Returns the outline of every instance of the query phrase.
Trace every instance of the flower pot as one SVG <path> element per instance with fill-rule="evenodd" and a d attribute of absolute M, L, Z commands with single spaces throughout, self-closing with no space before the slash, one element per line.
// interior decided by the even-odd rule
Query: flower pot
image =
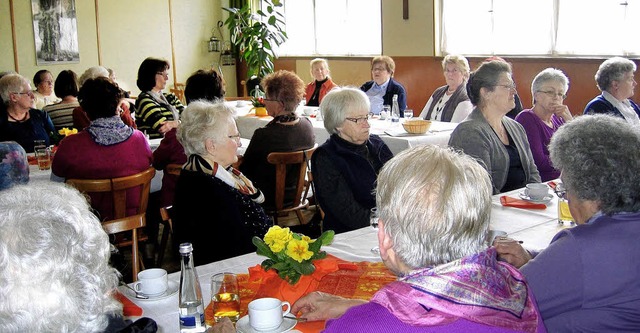
<path fill-rule="evenodd" d="M 268 113 L 266 107 L 253 107 L 250 111 L 250 112 L 255 110 L 255 115 L 260 117 L 263 116 L 268 116 Z"/>

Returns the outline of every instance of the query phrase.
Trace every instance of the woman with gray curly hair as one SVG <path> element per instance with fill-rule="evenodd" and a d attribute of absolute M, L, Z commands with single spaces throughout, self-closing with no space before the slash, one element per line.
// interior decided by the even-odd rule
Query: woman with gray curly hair
<path fill-rule="evenodd" d="M 39 183 L 32 185 L 22 185 L 0 192 L 0 247 L 0 296 L 0 332 L 156 332 L 157 326 L 151 319 L 144 318 L 132 324 L 124 321 L 122 317 L 122 305 L 114 298 L 113 293 L 118 284 L 119 273 L 108 264 L 110 249 L 108 237 L 88 205 L 87 200 L 76 190 L 63 184 L 53 183 Z"/>
<path fill-rule="evenodd" d="M 175 187 L 174 212 L 174 230 L 175 244 L 190 242 L 198 252 L 195 258 L 197 265 L 204 264 L 255 251 L 252 241 L 253 236 L 263 237 L 269 227 L 273 224 L 260 205 L 264 200 L 262 193 L 254 184 L 231 164 L 238 162 L 237 149 L 240 145 L 240 137 L 235 123 L 233 110 L 221 102 L 196 101 L 191 103 L 183 113 L 177 132 L 178 139 L 182 145 L 188 158 L 184 165 Z"/>
<path fill-rule="evenodd" d="M 623 118 L 629 123 L 636 126 L 640 125 L 640 107 L 630 99 L 634 94 L 634 90 L 637 84 L 634 78 L 634 73 L 637 67 L 635 63 L 628 59 L 620 57 L 614 57 L 603 61 L 595 75 L 595 79 L 598 87 L 603 93 L 596 97 L 588 103 L 584 110 L 584 114 L 608 114 Z"/>
<path fill-rule="evenodd" d="M 369 210 L 375 206 L 375 198 L 372 193 L 379 170 L 393 155 L 387 145 L 376 135 L 370 134 L 369 115 L 369 100 L 364 92 L 354 88 L 336 88 L 325 96 L 320 107 L 326 130 L 331 134 L 330 138 L 316 150 L 312 157 L 312 165 L 316 194 L 319 204 L 325 213 L 324 228 L 333 230 L 337 233 L 353 230 L 369 225 Z"/>
<path fill-rule="evenodd" d="M 297 301 L 292 308 L 293 312 L 301 311 L 303 318 L 313 320 L 337 317 L 350 307 L 340 318 L 326 323 L 326 332 L 546 332 L 530 290 L 520 272 L 510 265 L 497 261 L 495 248 L 487 248 L 487 239 L 491 209 L 492 186 L 487 172 L 473 158 L 448 148 L 436 146 L 420 146 L 402 152 L 386 164 L 380 173 L 376 190 L 376 202 L 379 213 L 378 236 L 381 257 L 388 268 L 400 277 L 398 281 L 386 285 L 374 295 L 370 302 L 351 307 L 360 302 L 320 293 L 313 293 Z"/>
<path fill-rule="evenodd" d="M 504 259 L 520 268 L 528 280 L 536 298 L 547 329 L 551 332 L 569 331 L 622 332 L 640 332 L 640 267 L 637 263 L 640 256 L 640 178 L 638 172 L 640 168 L 640 132 L 621 119 L 605 115 L 580 117 L 561 127 L 552 138 L 550 146 L 552 163 L 561 171 L 570 210 L 578 226 L 558 233 L 547 248 L 531 259 L 531 254 L 515 243 L 500 243 L 495 246 Z M 570 283 L 559 283 L 560 280 L 570 280 Z"/>

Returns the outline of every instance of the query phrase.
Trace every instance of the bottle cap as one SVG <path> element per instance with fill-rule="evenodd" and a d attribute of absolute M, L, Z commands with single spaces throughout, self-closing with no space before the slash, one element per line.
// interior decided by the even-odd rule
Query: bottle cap
<path fill-rule="evenodd" d="M 190 243 L 181 243 L 179 247 L 179 250 L 180 254 L 188 254 L 192 252 L 193 250 L 192 244 Z"/>

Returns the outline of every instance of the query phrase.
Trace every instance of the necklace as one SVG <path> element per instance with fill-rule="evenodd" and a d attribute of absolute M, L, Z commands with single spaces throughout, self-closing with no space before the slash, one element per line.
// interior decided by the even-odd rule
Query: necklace
<path fill-rule="evenodd" d="M 11 115 L 11 113 L 7 111 L 7 114 L 9 117 L 10 118 L 16 122 L 20 123 L 24 122 L 28 119 L 29 115 L 29 114 L 28 110 L 23 117 L 21 118 L 23 119 L 17 119 Z"/>

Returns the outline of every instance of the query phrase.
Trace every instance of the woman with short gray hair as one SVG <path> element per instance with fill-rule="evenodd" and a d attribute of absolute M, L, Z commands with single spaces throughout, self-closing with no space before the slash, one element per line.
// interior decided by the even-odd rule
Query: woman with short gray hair
<path fill-rule="evenodd" d="M 379 136 L 370 134 L 369 115 L 369 100 L 364 92 L 354 88 L 336 88 L 326 95 L 320 106 L 326 130 L 331 134 L 330 138 L 316 150 L 312 157 L 312 167 L 317 199 L 325 214 L 324 228 L 333 230 L 338 233 L 356 229 L 369 225 L 369 209 L 375 206 L 375 199 L 372 193 L 379 170 L 393 155 L 387 146 Z"/>
<path fill-rule="evenodd" d="M 614 57 L 603 61 L 595 75 L 595 79 L 598 87 L 603 93 L 596 97 L 588 103 L 584 110 L 584 114 L 608 114 L 622 118 L 632 125 L 640 126 L 640 107 L 630 99 L 634 94 L 634 90 L 637 84 L 634 78 L 634 73 L 637 67 L 635 63 L 628 59 L 620 57 Z"/>
<path fill-rule="evenodd" d="M 195 249 L 200 249 L 195 257 L 197 265 L 204 264 L 255 251 L 252 241 L 253 236 L 263 237 L 272 222 L 260 205 L 264 200 L 262 193 L 253 183 L 232 165 L 238 161 L 237 148 L 241 146 L 240 137 L 234 119 L 234 111 L 221 101 L 214 103 L 203 101 L 196 101 L 189 104 L 181 117 L 182 121 L 177 131 L 177 137 L 184 148 L 188 158 L 176 183 L 174 205 L 174 228 L 175 244 L 186 242 L 192 243 Z"/>
<path fill-rule="evenodd" d="M 640 326 L 640 267 L 637 263 L 640 253 L 640 173 L 640 132 L 622 119 L 606 115 L 581 116 L 558 129 L 551 141 L 550 148 L 552 162 L 562 173 L 561 178 L 567 191 L 559 194 L 567 198 L 572 216 L 578 225 L 571 229 L 565 229 L 556 234 L 548 247 L 531 260 L 531 254 L 515 243 L 500 243 L 495 246 L 504 259 L 521 269 L 529 282 L 538 303 L 542 317 L 549 331 L 639 332 Z M 558 283 L 559 279 L 570 279 L 571 283 Z"/>
<path fill-rule="evenodd" d="M 560 70 L 552 68 L 547 68 L 536 75 L 532 82 L 531 91 L 533 98 L 533 108 L 524 110 L 516 116 L 515 120 L 521 124 L 526 132 L 533 158 L 541 177 L 541 181 L 548 181 L 560 177 L 560 172 L 555 168 L 551 164 L 548 147 L 551 138 L 560 126 L 573 119 L 572 115 L 569 109 L 563 102 L 568 91 L 569 81 L 565 74 Z"/>
<path fill-rule="evenodd" d="M 470 67 L 467 59 L 460 55 L 446 55 L 442 61 L 442 67 L 445 80 L 447 84 L 435 90 L 427 102 L 419 117 L 424 119 L 458 123 L 462 121 L 471 113 L 473 106 L 468 97 L 465 86 L 470 74 Z"/>

